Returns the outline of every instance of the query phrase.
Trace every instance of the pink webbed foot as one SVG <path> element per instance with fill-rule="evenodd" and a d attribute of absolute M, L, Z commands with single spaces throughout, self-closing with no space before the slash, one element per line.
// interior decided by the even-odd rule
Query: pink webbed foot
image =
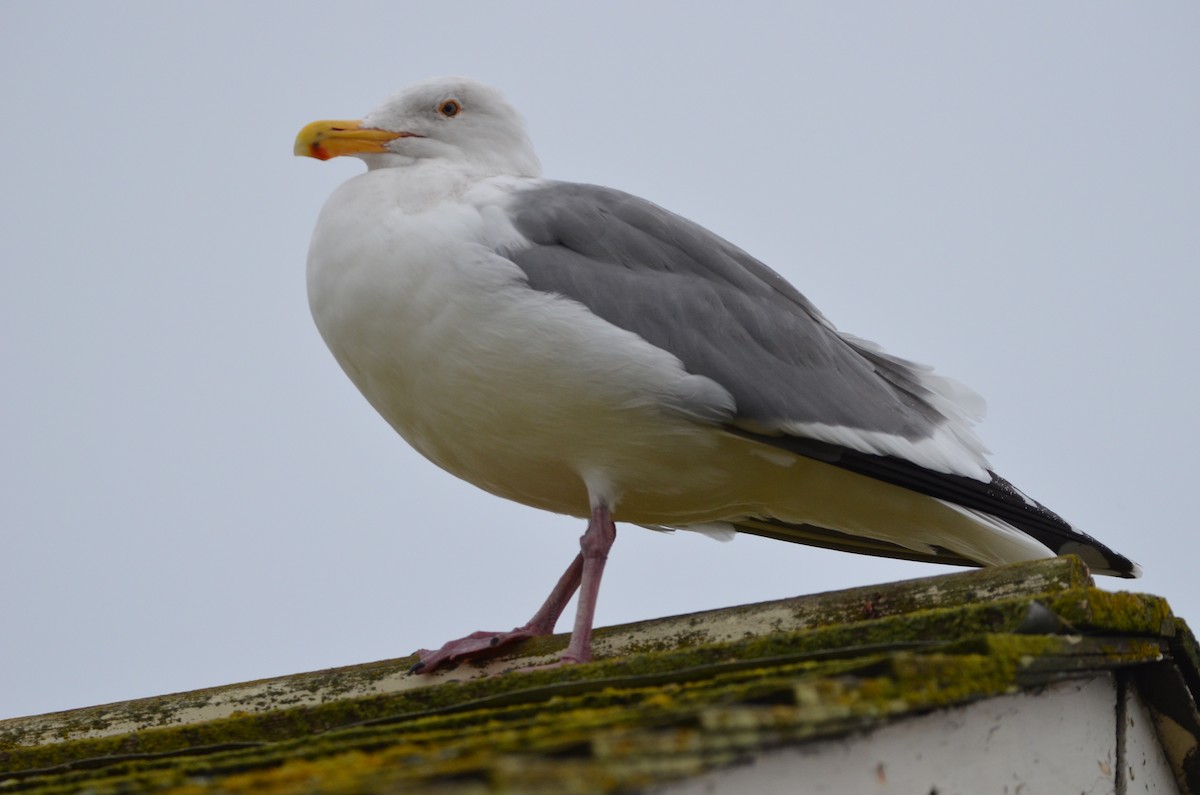
<path fill-rule="evenodd" d="M 508 632 L 496 632 L 478 631 L 460 639 L 448 642 L 436 651 L 418 650 L 419 661 L 409 670 L 413 673 L 430 673 L 445 665 L 463 660 L 487 657 L 513 643 L 530 638 L 551 634 L 561 613 L 579 586 L 584 566 L 583 557 L 580 553 L 571 563 L 561 577 L 549 597 L 529 622 Z"/>
<path fill-rule="evenodd" d="M 489 656 L 516 642 L 541 635 L 529 627 L 519 627 L 507 632 L 477 631 L 457 640 L 449 641 L 436 651 L 423 649 L 417 651 L 419 661 L 409 670 L 414 673 L 429 673 L 445 665 L 468 659 L 474 659 Z"/>
<path fill-rule="evenodd" d="M 587 530 L 580 540 L 581 551 L 560 578 L 553 591 L 532 619 L 525 625 L 508 632 L 475 632 L 463 638 L 445 643 L 438 651 L 418 650 L 419 661 L 410 670 L 414 673 L 429 673 L 444 665 L 462 660 L 487 657 L 515 642 L 552 633 L 558 619 L 567 603 L 578 589 L 580 594 L 571 641 L 558 662 L 523 670 L 535 670 L 591 661 L 592 627 L 595 607 L 601 579 L 609 551 L 615 540 L 616 530 L 610 511 L 604 503 L 594 506 Z"/>

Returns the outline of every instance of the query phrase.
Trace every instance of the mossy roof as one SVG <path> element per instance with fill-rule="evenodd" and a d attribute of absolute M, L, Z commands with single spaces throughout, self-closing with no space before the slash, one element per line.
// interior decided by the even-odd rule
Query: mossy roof
<path fill-rule="evenodd" d="M 736 763 L 762 751 L 874 727 L 925 712 L 1109 671 L 1129 678 L 1146 698 L 1161 733 L 1170 733 L 1168 755 L 1184 786 L 1200 780 L 1199 725 L 1195 703 L 1200 687 L 1200 650 L 1186 625 L 1158 597 L 1098 590 L 1077 558 L 1056 559 L 733 608 L 599 630 L 598 662 L 530 673 L 504 670 L 552 658 L 566 643 L 565 635 L 533 641 L 484 666 L 467 665 L 434 678 L 408 674 L 409 658 L 49 715 L 0 722 L 0 793 L 267 792 L 605 793 L 637 791 Z"/>

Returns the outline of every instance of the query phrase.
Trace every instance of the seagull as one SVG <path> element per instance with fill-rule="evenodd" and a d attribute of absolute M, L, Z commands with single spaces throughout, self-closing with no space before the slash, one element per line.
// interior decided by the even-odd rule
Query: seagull
<path fill-rule="evenodd" d="M 580 593 L 571 641 L 557 664 L 589 662 L 596 597 L 618 521 L 662 530 L 689 529 L 724 538 L 741 533 L 863 554 L 962 565 L 989 566 L 1075 553 L 1097 573 L 1137 578 L 1139 566 L 1082 532 L 993 472 L 972 425 L 983 417 L 983 401 L 963 385 L 836 328 L 797 289 L 760 261 L 721 237 L 646 200 L 611 188 L 544 179 L 522 119 L 498 90 L 469 78 L 445 77 L 414 84 L 356 121 L 317 121 L 301 129 L 294 154 L 316 158 L 358 157 L 368 169 L 336 188 L 319 215 L 307 260 L 307 288 L 315 324 L 338 363 L 368 401 L 411 446 L 437 466 L 501 498 L 588 520 L 579 551 L 533 619 L 507 632 L 479 631 L 419 654 L 419 673 L 487 655 L 524 638 L 550 634 L 571 597 Z"/>

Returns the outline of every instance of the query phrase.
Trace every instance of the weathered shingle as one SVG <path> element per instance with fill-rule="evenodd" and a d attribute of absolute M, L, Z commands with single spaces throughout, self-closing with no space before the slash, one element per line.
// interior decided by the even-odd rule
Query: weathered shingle
<path fill-rule="evenodd" d="M 532 641 L 483 667 L 463 666 L 445 676 L 409 675 L 410 658 L 0 723 L 0 792 L 447 792 L 593 793 L 638 791 L 715 770 L 768 751 L 879 726 L 922 713 L 1106 672 L 1127 678 L 1139 688 L 1158 724 L 1180 727 L 1167 754 L 1181 782 L 1197 774 L 1199 659 L 1195 638 L 1159 597 L 1097 590 L 1077 559 L 1057 559 L 714 611 L 599 630 L 596 663 L 550 670 L 496 674 L 504 669 L 548 660 L 566 644 L 566 635 Z"/>

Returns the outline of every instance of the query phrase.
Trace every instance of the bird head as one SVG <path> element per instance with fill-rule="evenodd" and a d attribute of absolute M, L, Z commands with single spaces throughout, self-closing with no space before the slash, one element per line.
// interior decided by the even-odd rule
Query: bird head
<path fill-rule="evenodd" d="M 371 168 L 397 167 L 433 160 L 490 174 L 537 176 L 541 169 L 520 116 L 497 89 L 464 77 L 434 78 L 412 86 L 386 100 L 359 121 L 316 121 L 304 127 L 296 138 L 294 154 L 324 160 L 343 155 L 357 156 Z"/>

